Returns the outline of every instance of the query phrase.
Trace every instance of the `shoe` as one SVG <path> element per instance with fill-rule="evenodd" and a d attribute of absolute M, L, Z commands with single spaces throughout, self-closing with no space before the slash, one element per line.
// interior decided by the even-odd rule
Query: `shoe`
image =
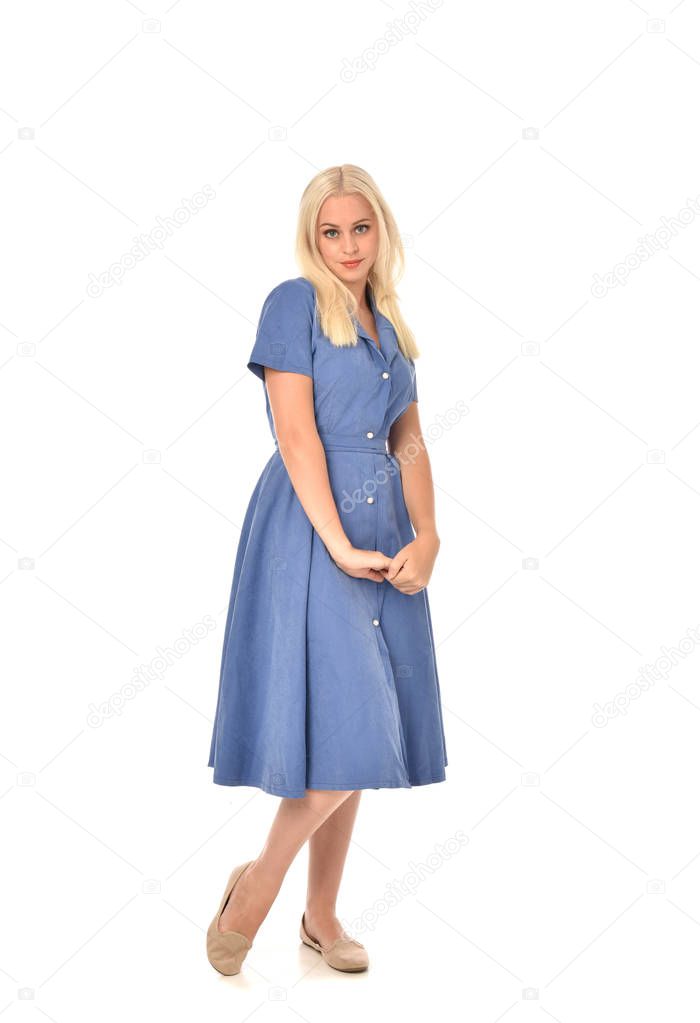
<path fill-rule="evenodd" d="M 235 885 L 246 869 L 254 861 L 251 860 L 235 868 L 231 874 L 219 908 L 208 929 L 206 939 L 207 956 L 212 966 L 221 974 L 229 976 L 239 973 L 244 959 L 253 944 L 244 934 L 235 931 L 219 932 L 218 923 Z"/>
<path fill-rule="evenodd" d="M 345 972 L 357 972 L 367 969 L 369 964 L 368 955 L 364 945 L 355 939 L 349 939 L 341 937 L 336 939 L 328 947 L 324 948 L 313 938 L 307 932 L 305 926 L 305 915 L 303 913 L 300 928 L 300 936 L 303 943 L 319 951 L 326 962 L 335 969 Z"/>

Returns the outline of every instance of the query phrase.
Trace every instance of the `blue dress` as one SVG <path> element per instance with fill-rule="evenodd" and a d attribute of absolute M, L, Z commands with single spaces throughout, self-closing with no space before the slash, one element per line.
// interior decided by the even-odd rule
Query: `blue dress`
<path fill-rule="evenodd" d="M 263 366 L 304 374 L 313 379 L 315 419 L 326 454 L 330 484 L 345 532 L 354 547 L 381 551 L 391 558 L 415 537 L 403 495 L 399 461 L 386 450 L 389 428 L 417 397 L 414 362 L 402 356 L 392 322 L 378 311 L 368 286 L 368 300 L 375 318 L 381 351 L 356 318 L 358 344 L 337 349 L 319 329 L 313 284 L 302 276 L 281 282 L 265 298 L 248 367 L 263 382 L 267 419 L 276 446 L 252 492 L 239 540 L 223 644 L 218 696 L 209 759 L 214 784 L 257 787 L 273 795 L 302 798 L 307 789 L 344 790 L 407 787 L 445 781 L 446 751 L 434 643 L 427 591 L 404 595 L 390 583 L 350 577 L 334 563 L 298 499 L 277 446 Z"/>

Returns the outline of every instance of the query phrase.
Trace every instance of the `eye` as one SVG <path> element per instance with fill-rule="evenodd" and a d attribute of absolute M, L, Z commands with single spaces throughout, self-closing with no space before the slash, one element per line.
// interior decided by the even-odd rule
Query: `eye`
<path fill-rule="evenodd" d="M 322 232 L 324 237 L 329 238 L 335 238 L 338 234 L 338 230 L 330 228 Z M 370 224 L 360 224 L 356 226 L 355 230 L 363 234 L 370 230 Z"/>

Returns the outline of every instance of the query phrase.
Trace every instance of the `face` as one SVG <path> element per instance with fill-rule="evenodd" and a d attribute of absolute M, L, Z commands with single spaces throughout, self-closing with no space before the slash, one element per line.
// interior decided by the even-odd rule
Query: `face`
<path fill-rule="evenodd" d="M 327 267 L 348 286 L 365 282 L 376 257 L 378 248 L 378 233 L 376 219 L 371 206 L 363 196 L 355 194 L 339 197 L 330 197 L 325 200 L 319 212 L 316 240 L 321 255 Z"/>

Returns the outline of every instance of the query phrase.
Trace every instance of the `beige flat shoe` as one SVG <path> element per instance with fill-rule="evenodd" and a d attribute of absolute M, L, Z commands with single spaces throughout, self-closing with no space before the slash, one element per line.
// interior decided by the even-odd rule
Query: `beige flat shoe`
<path fill-rule="evenodd" d="M 304 922 L 305 915 L 303 913 L 300 928 L 300 936 L 303 943 L 315 949 L 321 953 L 325 961 L 333 968 L 345 972 L 357 972 L 367 969 L 369 964 L 368 955 L 364 945 L 355 939 L 350 939 L 339 937 L 327 947 L 323 948 L 318 942 L 307 933 Z"/>
<path fill-rule="evenodd" d="M 218 910 L 208 929 L 206 939 L 207 956 L 211 964 L 219 973 L 229 976 L 239 973 L 244 959 L 253 944 L 244 934 L 235 931 L 219 932 L 218 923 L 221 916 L 236 883 L 253 860 L 251 860 L 235 868 L 230 876 Z"/>

